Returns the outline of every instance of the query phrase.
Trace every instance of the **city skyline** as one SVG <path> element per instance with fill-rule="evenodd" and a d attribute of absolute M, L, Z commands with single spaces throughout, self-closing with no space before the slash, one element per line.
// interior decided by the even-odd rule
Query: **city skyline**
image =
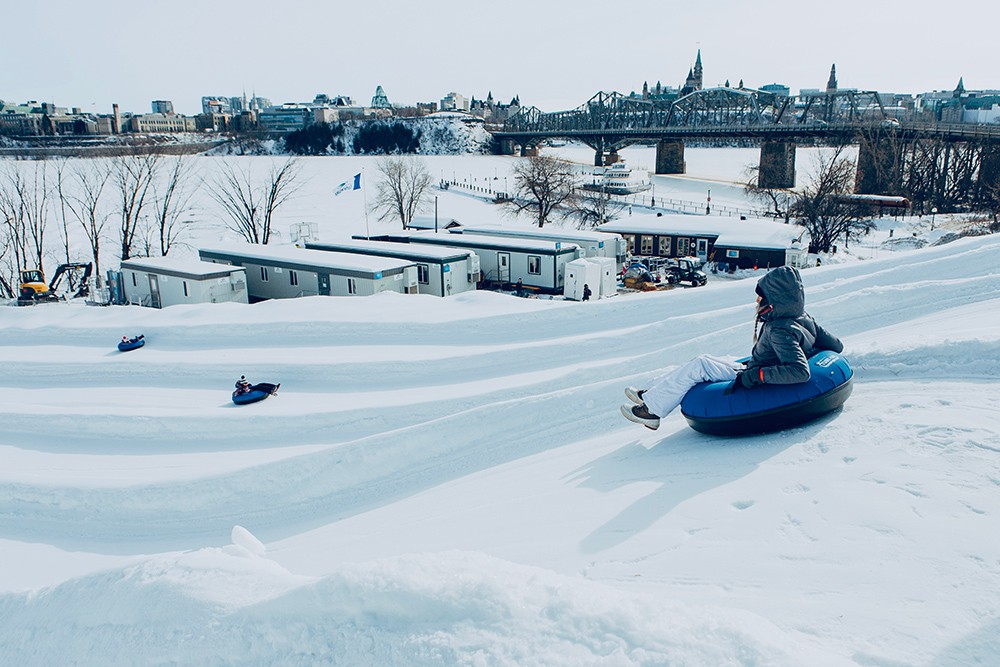
<path fill-rule="evenodd" d="M 558 2 L 542 5 L 512 0 L 494 8 L 476 9 L 453 0 L 420 4 L 391 3 L 377 12 L 378 23 L 372 23 L 365 7 L 313 7 L 299 0 L 283 4 L 283 14 L 275 17 L 272 5 L 250 0 L 234 16 L 232 10 L 180 0 L 167 12 L 157 6 L 137 6 L 118 18 L 79 15 L 78 6 L 59 0 L 42 7 L 21 3 L 4 11 L 8 19 L 0 29 L 8 53 L 18 54 L 16 66 L 7 65 L 0 80 L 0 98 L 15 104 L 29 100 L 109 114 L 113 102 L 124 111 L 148 112 L 152 100 L 170 100 L 181 115 L 199 113 L 202 95 L 236 96 L 244 92 L 270 98 L 274 103 L 310 101 L 318 93 L 346 95 L 366 104 L 380 84 L 394 105 L 438 100 L 452 90 L 474 98 L 490 93 L 505 103 L 515 96 L 546 111 L 575 108 L 599 90 L 639 91 L 643 83 L 681 86 L 699 48 L 702 51 L 706 87 L 744 80 L 750 88 L 776 82 L 798 89 L 824 87 L 831 65 L 836 63 L 841 87 L 914 94 L 954 88 L 961 76 L 967 89 L 1000 88 L 995 55 L 991 51 L 993 19 L 1000 18 L 1000 9 L 961 3 L 953 11 L 960 14 L 965 4 L 978 19 L 959 33 L 931 33 L 932 4 L 891 2 L 879 5 L 846 0 L 835 11 L 804 10 L 790 1 L 757 3 L 752 9 L 734 1 L 722 0 L 709 7 L 665 7 L 649 0 L 638 0 L 603 17 L 611 5 L 605 2 Z"/>

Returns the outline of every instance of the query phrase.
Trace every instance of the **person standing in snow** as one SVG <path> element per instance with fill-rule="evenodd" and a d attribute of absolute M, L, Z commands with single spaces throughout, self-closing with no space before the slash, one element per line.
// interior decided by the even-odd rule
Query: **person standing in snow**
<path fill-rule="evenodd" d="M 800 274 L 794 267 L 783 266 L 769 272 L 759 280 L 756 287 L 757 305 L 752 356 L 745 366 L 734 358 L 702 355 L 658 378 L 645 390 L 627 387 L 624 394 L 634 403 L 620 406 L 624 418 L 654 430 L 658 428 L 661 419 L 678 406 L 689 389 L 701 382 L 733 380 L 727 394 L 739 387 L 748 389 L 765 384 L 792 384 L 806 382 L 810 377 L 808 358 L 820 350 L 830 350 L 839 353 L 843 350 L 842 342 L 816 322 L 805 310 L 805 295 Z"/>
<path fill-rule="evenodd" d="M 588 301 L 592 295 L 592 292 L 588 284 L 585 284 L 583 290 L 582 301 Z"/>

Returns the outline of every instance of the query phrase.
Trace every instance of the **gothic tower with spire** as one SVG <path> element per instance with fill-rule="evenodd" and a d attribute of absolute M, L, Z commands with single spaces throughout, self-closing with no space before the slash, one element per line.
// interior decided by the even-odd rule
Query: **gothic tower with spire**
<path fill-rule="evenodd" d="M 836 75 L 836 67 L 834 63 L 831 68 L 830 76 L 827 84 L 826 91 L 827 93 L 831 93 L 836 92 L 838 87 L 838 83 Z"/>

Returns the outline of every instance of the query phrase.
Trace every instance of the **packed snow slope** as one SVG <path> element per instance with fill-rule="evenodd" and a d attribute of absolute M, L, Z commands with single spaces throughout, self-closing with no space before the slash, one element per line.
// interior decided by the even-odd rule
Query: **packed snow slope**
<path fill-rule="evenodd" d="M 988 237 L 803 271 L 809 312 L 843 339 L 856 373 L 854 393 L 842 411 L 788 432 L 724 440 L 695 433 L 674 413 L 654 432 L 624 421 L 617 411 L 625 384 L 642 384 L 699 353 L 744 354 L 752 344 L 753 280 L 712 279 L 708 286 L 579 303 L 471 292 L 446 299 L 396 295 L 149 309 L 58 304 L 0 309 L 0 664 L 677 665 L 989 665 L 1000 647 L 1000 273 L 1000 237 Z M 255 381 L 281 382 L 280 394 L 252 406 L 233 406 L 229 392 L 240 373 Z M 114 346 L 123 334 L 145 333 L 146 347 L 122 354 Z"/>

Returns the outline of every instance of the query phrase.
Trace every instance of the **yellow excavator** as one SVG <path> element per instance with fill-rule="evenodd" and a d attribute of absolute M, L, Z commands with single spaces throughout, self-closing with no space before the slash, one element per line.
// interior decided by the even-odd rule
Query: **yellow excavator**
<path fill-rule="evenodd" d="M 92 263 L 71 263 L 59 265 L 50 283 L 46 283 L 44 273 L 39 269 L 25 269 L 20 272 L 20 276 L 18 300 L 18 305 L 31 305 L 37 302 L 45 302 L 58 301 L 65 298 L 56 292 L 63 275 L 71 275 L 71 297 L 86 296 L 89 289 L 87 281 L 92 271 Z"/>

